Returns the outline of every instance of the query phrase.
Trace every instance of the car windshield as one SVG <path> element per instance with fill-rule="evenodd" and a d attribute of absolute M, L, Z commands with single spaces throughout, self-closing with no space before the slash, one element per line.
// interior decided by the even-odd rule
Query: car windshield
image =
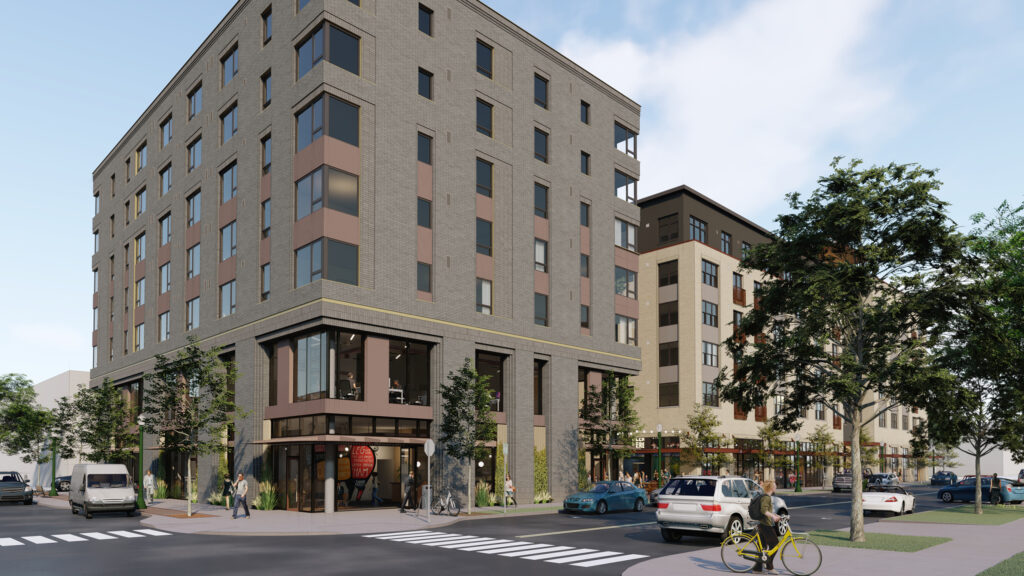
<path fill-rule="evenodd" d="M 23 481 L 19 473 L 14 471 L 8 471 L 6 472 L 0 472 L 0 482 L 23 482 Z"/>
<path fill-rule="evenodd" d="M 605 493 L 609 491 L 609 484 L 596 484 L 590 492 L 597 493 Z"/>
<path fill-rule="evenodd" d="M 696 496 L 702 496 L 713 497 L 715 493 L 716 479 L 700 478 L 673 478 L 665 487 L 661 493 L 667 495 Z"/>
<path fill-rule="evenodd" d="M 89 488 L 123 488 L 127 487 L 127 476 L 124 474 L 89 474 L 87 484 Z"/>

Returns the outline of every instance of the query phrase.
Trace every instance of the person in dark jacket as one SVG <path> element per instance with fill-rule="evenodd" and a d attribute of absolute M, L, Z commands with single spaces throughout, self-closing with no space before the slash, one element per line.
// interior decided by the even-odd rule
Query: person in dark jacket
<path fill-rule="evenodd" d="M 402 503 L 401 511 L 404 512 L 408 509 L 412 509 L 415 510 L 415 498 L 416 480 L 413 471 L 410 471 L 408 477 L 405 496 Z"/>
<path fill-rule="evenodd" d="M 231 498 L 234 492 L 234 486 L 231 480 L 230 475 L 226 474 L 223 480 L 223 485 L 222 494 L 225 499 L 225 509 L 230 511 L 231 507 Z"/>
<path fill-rule="evenodd" d="M 994 473 L 991 480 L 990 487 L 990 502 L 994 505 L 1001 504 L 1000 482 L 999 474 Z"/>
<path fill-rule="evenodd" d="M 758 528 L 762 548 L 766 551 L 777 546 L 779 542 L 775 524 L 781 518 L 773 512 L 772 497 L 776 489 L 776 484 L 772 481 L 767 481 L 762 485 L 764 496 L 760 498 L 760 505 L 761 517 L 759 521 Z M 767 556 L 766 566 L 762 566 L 760 558 L 756 561 L 753 569 L 753 573 L 762 573 L 765 567 L 769 573 L 777 573 L 773 568 L 774 553 Z"/>

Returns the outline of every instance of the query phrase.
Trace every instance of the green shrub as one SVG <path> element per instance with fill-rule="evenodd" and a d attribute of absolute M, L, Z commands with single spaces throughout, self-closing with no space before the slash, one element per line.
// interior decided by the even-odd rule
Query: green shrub
<path fill-rule="evenodd" d="M 487 506 L 496 506 L 500 501 L 499 497 L 496 493 L 492 492 L 487 492 Z"/>
<path fill-rule="evenodd" d="M 254 507 L 258 510 L 271 510 L 276 509 L 280 501 L 280 497 L 274 484 L 269 481 L 260 481 L 258 485 L 259 490 L 256 498 L 254 502 Z"/>
<path fill-rule="evenodd" d="M 553 500 L 552 496 L 549 492 L 545 491 L 541 491 L 534 494 L 534 503 L 545 503 L 550 502 Z"/>
<path fill-rule="evenodd" d="M 159 499 L 163 500 L 168 498 L 168 488 L 167 484 L 164 480 L 160 479 L 156 479 L 154 483 L 154 499 Z"/>
<path fill-rule="evenodd" d="M 475 502 L 478 507 L 484 507 L 489 505 L 490 485 L 482 480 L 477 482 L 476 487 L 476 493 Z"/>
<path fill-rule="evenodd" d="M 548 479 L 547 457 L 545 448 L 538 450 L 535 446 L 534 449 L 534 493 L 540 493 L 549 491 Z"/>
<path fill-rule="evenodd" d="M 208 498 L 207 502 L 212 505 L 221 506 L 225 505 L 225 496 L 219 492 L 215 492 Z"/>

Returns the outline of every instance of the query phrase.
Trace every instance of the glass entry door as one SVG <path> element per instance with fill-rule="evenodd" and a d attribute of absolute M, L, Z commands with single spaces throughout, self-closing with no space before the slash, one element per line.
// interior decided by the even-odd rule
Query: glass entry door
<path fill-rule="evenodd" d="M 285 501 L 286 509 L 291 510 L 298 510 L 299 462 L 299 458 L 297 455 L 291 456 L 287 456 Z"/>

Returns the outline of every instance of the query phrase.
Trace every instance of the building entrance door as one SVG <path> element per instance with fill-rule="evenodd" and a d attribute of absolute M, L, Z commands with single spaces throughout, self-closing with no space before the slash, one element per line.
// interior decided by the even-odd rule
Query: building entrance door
<path fill-rule="evenodd" d="M 299 463 L 299 456 L 290 456 L 287 458 L 286 477 L 286 486 L 285 501 L 286 509 L 291 510 L 298 510 Z"/>

